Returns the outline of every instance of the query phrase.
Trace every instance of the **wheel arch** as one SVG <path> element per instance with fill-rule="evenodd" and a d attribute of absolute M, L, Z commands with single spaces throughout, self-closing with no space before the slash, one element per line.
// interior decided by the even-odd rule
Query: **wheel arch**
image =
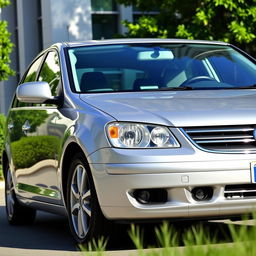
<path fill-rule="evenodd" d="M 66 193 L 68 177 L 69 169 L 71 161 L 72 157 L 73 159 L 74 153 L 76 153 L 81 152 L 85 157 L 87 160 L 86 155 L 81 147 L 75 142 L 71 142 L 66 148 L 64 153 L 63 155 L 63 159 L 61 169 L 61 173 L 62 191 L 64 199 L 64 203 L 66 204 L 67 200 L 67 193 Z"/>

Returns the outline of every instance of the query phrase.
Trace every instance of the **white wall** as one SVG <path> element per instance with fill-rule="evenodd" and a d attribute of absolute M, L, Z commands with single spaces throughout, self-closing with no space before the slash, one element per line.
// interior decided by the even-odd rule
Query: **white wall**
<path fill-rule="evenodd" d="M 19 56 L 19 65 L 20 73 L 23 74 L 29 65 L 36 55 L 40 52 L 41 48 L 41 37 L 39 29 L 38 21 L 39 9 L 39 1 L 31 0 L 17 0 L 17 17 L 18 39 L 18 45 L 15 46 L 18 48 Z"/>
<path fill-rule="evenodd" d="M 43 31 L 43 44 L 44 48 L 54 43 L 64 41 L 77 41 L 88 40 L 92 39 L 91 9 L 90 0 L 42 0 L 42 9 Z"/>

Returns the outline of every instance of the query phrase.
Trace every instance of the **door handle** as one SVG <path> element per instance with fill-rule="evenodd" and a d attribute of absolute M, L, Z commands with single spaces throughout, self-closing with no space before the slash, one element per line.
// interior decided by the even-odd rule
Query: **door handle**
<path fill-rule="evenodd" d="M 23 124 L 22 129 L 23 132 L 26 133 L 30 130 L 31 127 L 29 122 L 27 119 L 26 122 Z"/>

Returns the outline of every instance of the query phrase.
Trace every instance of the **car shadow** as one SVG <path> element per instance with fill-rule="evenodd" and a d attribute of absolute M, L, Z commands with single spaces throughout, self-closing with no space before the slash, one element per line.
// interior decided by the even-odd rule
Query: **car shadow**
<path fill-rule="evenodd" d="M 28 249 L 72 251 L 80 250 L 72 238 L 69 229 L 67 218 L 52 214 L 38 211 L 35 223 L 31 225 L 25 225 L 15 226 L 9 225 L 6 219 L 5 208 L 4 206 L 0 206 L 0 247 Z M 178 246 L 183 246 L 183 237 L 187 230 L 196 225 L 200 225 L 212 235 L 216 237 L 216 243 L 222 243 L 231 242 L 231 236 L 229 228 L 227 224 L 220 222 L 194 221 L 188 222 L 176 222 L 171 224 L 178 234 Z M 108 239 L 107 251 L 128 250 L 136 249 L 131 239 L 128 234 L 131 226 L 127 224 L 112 224 L 110 236 Z M 151 223 L 149 224 L 140 224 L 139 227 L 143 232 L 144 236 L 144 247 L 159 247 L 155 233 L 155 228 L 160 226 Z"/>
<path fill-rule="evenodd" d="M 0 247 L 12 248 L 41 250 L 72 251 L 76 251 L 80 250 L 78 246 L 73 239 L 69 231 L 69 227 L 67 218 L 57 215 L 40 211 L 37 211 L 36 219 L 34 223 L 30 225 L 18 225 L 14 226 L 9 224 L 6 218 L 5 206 L 1 205 L 0 208 Z M 117 229 L 117 233 L 109 239 L 108 246 L 107 250 L 116 250 L 133 249 L 134 247 L 126 231 L 131 225 L 120 225 L 121 227 Z M 116 242 L 115 235 L 120 239 L 118 239 Z M 115 227 L 119 225 L 115 225 Z"/>
<path fill-rule="evenodd" d="M 66 218 L 51 214 L 45 213 L 38 211 L 36 219 L 34 224 L 30 225 L 23 225 L 13 226 L 8 224 L 6 217 L 5 208 L 4 206 L 0 206 L 0 247 L 18 248 L 27 249 L 57 250 L 74 251 L 78 250 L 72 238 L 69 233 L 68 224 Z"/>

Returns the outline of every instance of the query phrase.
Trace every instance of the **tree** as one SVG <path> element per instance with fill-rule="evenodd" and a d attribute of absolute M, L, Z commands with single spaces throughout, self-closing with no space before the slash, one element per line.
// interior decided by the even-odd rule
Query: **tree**
<path fill-rule="evenodd" d="M 0 20 L 0 67 L 0 81 L 5 80 L 7 80 L 10 75 L 14 75 L 14 71 L 10 68 L 9 63 L 10 65 L 10 56 L 9 56 L 12 50 L 13 45 L 10 40 L 10 34 L 7 29 L 8 24 L 7 23 L 6 21 Z M 0 9 L 10 4 L 9 0 L 0 0 Z"/>
<path fill-rule="evenodd" d="M 255 55 L 256 53 L 256 48 L 255 44 L 256 40 L 256 0 L 146 0 L 115 0 L 118 2 L 127 5 L 134 5 L 145 13 L 134 23 L 124 22 L 128 29 L 127 37 L 142 37 L 181 38 L 194 39 L 217 40 L 232 43 Z M 152 10 L 152 7 L 158 7 L 159 14 L 152 16 L 147 15 L 148 11 Z"/>

